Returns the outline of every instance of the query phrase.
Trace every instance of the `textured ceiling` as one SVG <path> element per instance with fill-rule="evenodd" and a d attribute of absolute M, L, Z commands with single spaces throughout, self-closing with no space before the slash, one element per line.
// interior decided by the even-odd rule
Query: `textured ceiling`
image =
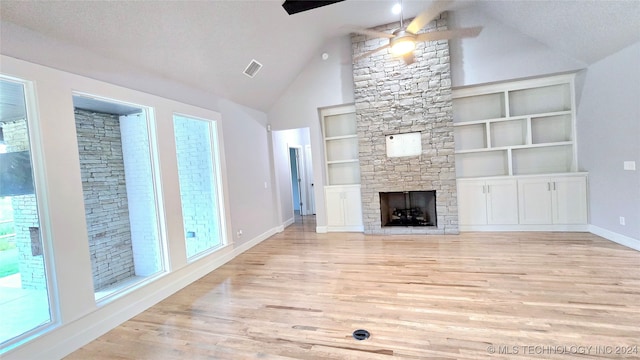
<path fill-rule="evenodd" d="M 485 1 L 477 3 L 478 8 L 497 20 L 502 22 L 537 40 L 555 50 L 587 64 L 591 64 L 626 47 L 640 40 L 640 1 L 631 1 L 579 0 L 569 1 Z"/>
<path fill-rule="evenodd" d="M 87 50 L 106 59 L 112 59 L 122 68 L 111 71 L 118 75 L 130 73 L 134 69 L 211 93 L 266 112 L 314 55 L 319 57 L 324 43 L 349 32 L 345 25 L 368 27 L 398 21 L 390 11 L 393 0 L 350 0 L 290 16 L 281 8 L 281 1 L 22 1 L 1 0 L 0 5 L 1 32 L 0 45 L 3 54 L 69 71 L 88 68 L 85 59 L 66 56 L 63 47 L 56 54 L 25 51 L 25 40 L 35 35 L 51 40 L 51 44 L 67 44 Z M 456 6 L 474 7 L 545 44 L 582 62 L 591 63 L 640 40 L 638 1 L 477 1 L 459 1 Z M 405 0 L 405 17 L 414 16 L 432 2 Z M 265 65 L 252 80 L 241 73 L 253 58 Z"/>

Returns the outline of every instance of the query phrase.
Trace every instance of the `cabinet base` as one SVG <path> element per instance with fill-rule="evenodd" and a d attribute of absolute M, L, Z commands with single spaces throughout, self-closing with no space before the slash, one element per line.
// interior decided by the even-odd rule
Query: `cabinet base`
<path fill-rule="evenodd" d="M 322 226 L 323 229 L 319 229 L 321 228 L 320 226 L 316 227 L 316 232 L 320 233 L 333 232 L 364 232 L 364 226 L 362 225 L 353 225 L 351 226 Z M 320 231 L 320 230 L 324 230 L 325 231 Z"/>
<path fill-rule="evenodd" d="M 516 224 L 514 225 L 459 225 L 459 229 L 461 232 L 466 231 L 555 231 L 578 232 L 589 232 L 589 226 L 586 224 L 561 224 L 539 225 L 524 225 Z"/>

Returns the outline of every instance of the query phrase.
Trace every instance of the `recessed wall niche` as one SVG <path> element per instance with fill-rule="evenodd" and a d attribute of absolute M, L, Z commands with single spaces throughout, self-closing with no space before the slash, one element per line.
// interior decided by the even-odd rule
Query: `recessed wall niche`
<path fill-rule="evenodd" d="M 95 292 L 98 299 L 163 270 L 163 259 L 159 238 L 158 222 L 149 125 L 151 121 L 147 108 L 117 102 L 76 95 L 73 99 L 75 110 L 75 118 L 89 246 Z"/>

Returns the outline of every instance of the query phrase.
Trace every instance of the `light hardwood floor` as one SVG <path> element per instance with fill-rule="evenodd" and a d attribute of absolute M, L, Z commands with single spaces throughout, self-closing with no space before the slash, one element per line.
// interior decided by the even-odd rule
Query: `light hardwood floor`
<path fill-rule="evenodd" d="M 640 358 L 640 253 L 586 233 L 465 233 L 459 236 L 367 236 L 360 234 L 315 234 L 315 223 L 307 221 L 305 226 L 297 224 L 258 245 L 227 264 L 70 355 L 69 359 L 275 359 L 292 358 L 317 359 L 385 359 L 391 357 L 418 359 L 480 359 L 484 358 L 583 359 Z M 357 342 L 350 334 L 360 328 L 370 330 L 371 338 Z M 632 354 L 616 354 L 623 347 Z"/>

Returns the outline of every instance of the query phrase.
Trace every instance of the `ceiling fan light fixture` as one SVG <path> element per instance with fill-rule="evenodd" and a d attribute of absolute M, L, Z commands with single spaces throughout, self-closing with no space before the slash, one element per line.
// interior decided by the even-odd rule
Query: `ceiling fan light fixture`
<path fill-rule="evenodd" d="M 395 37 L 390 40 L 390 45 L 392 53 L 397 56 L 401 56 L 406 54 L 414 50 L 416 46 L 415 42 L 416 38 L 415 35 L 405 31 L 401 30 L 395 33 Z"/>

